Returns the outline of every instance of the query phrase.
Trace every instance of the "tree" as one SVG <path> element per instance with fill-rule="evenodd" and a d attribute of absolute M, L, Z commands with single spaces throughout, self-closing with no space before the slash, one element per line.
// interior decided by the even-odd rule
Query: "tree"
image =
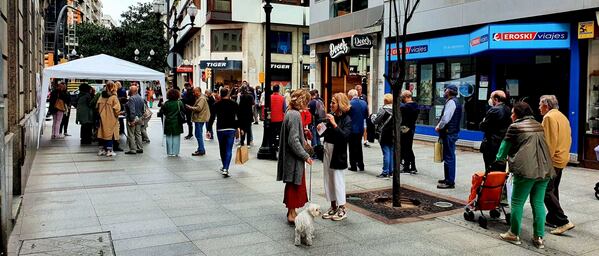
<path fill-rule="evenodd" d="M 393 96 L 393 113 L 394 135 L 394 159 L 393 184 L 393 207 L 401 207 L 400 195 L 401 195 L 400 171 L 401 149 L 401 124 L 402 120 L 400 107 L 401 101 L 400 96 L 406 76 L 406 50 L 408 24 L 412 20 L 414 13 L 421 0 L 402 0 L 403 6 L 403 21 L 398 14 L 398 8 L 401 9 L 396 0 L 389 0 L 389 23 L 388 38 L 391 38 L 391 26 L 393 23 L 395 30 L 395 48 L 398 51 L 395 63 L 395 71 L 389 64 L 384 77 L 386 82 L 390 84 Z M 391 63 L 391 47 L 389 47 L 388 62 Z M 394 18 L 392 23 L 391 7 L 393 10 Z M 399 50 L 399 43 L 401 40 L 401 50 Z M 400 22 L 403 28 L 400 31 Z"/>
<path fill-rule="evenodd" d="M 140 64 L 156 70 L 165 70 L 166 64 L 167 45 L 164 36 L 163 26 L 160 20 L 160 15 L 152 11 L 152 5 L 149 3 L 138 3 L 135 5 L 130 6 L 128 10 L 121 15 L 123 19 L 121 26 L 110 29 L 103 26 L 91 23 L 83 23 L 78 25 L 79 48 L 78 51 L 85 56 L 90 56 L 103 53 L 119 58 Z M 135 59 L 134 49 L 138 49 L 140 53 L 137 61 Z M 152 49 L 155 53 L 148 62 L 147 58 Z"/>

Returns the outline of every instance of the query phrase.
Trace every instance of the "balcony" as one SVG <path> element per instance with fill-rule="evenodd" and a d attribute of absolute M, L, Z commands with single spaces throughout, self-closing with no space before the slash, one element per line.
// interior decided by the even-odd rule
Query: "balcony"
<path fill-rule="evenodd" d="M 232 21 L 231 10 L 231 0 L 207 0 L 206 23 L 214 24 L 215 23 L 226 23 Z"/>

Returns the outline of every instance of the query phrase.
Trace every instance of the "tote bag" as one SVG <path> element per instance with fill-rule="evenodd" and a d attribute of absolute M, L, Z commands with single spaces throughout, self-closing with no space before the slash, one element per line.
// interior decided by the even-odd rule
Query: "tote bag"
<path fill-rule="evenodd" d="M 443 161 L 443 146 L 441 140 L 439 139 L 434 145 L 434 162 L 437 163 L 442 163 Z"/>
<path fill-rule="evenodd" d="M 241 165 L 246 163 L 249 159 L 248 147 L 246 146 L 239 146 L 237 149 L 236 154 L 235 163 Z"/>

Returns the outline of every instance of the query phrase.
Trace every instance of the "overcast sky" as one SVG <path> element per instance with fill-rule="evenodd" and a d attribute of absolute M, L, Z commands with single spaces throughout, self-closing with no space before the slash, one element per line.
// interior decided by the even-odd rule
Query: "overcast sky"
<path fill-rule="evenodd" d="M 121 15 L 124 11 L 128 10 L 128 7 L 137 3 L 138 2 L 151 2 L 154 0 L 102 0 L 103 6 L 103 14 L 110 15 L 119 25 L 120 23 Z"/>

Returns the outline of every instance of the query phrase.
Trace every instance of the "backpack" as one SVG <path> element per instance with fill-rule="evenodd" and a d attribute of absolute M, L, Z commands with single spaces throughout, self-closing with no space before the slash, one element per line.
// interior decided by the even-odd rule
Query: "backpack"
<path fill-rule="evenodd" d="M 326 116 L 325 109 L 324 111 L 324 106 L 323 102 L 319 99 L 317 99 L 316 102 L 316 116 L 318 120 L 321 120 L 325 118 Z"/>
<path fill-rule="evenodd" d="M 389 114 L 386 110 L 384 116 L 383 120 L 385 121 L 379 123 L 375 125 L 375 136 L 380 140 L 382 133 L 386 131 L 392 127 L 387 124 L 392 120 L 392 114 Z"/>

